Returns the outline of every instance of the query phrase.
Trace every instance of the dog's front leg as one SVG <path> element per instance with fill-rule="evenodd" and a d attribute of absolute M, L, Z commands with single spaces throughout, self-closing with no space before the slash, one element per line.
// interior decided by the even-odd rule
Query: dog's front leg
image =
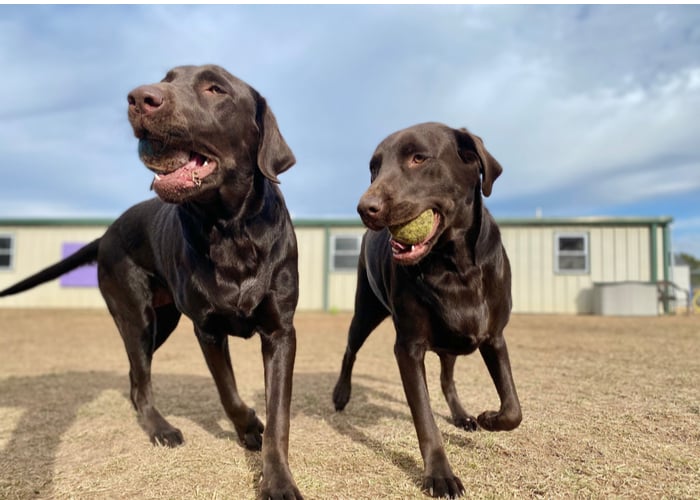
<path fill-rule="evenodd" d="M 500 400 L 500 408 L 498 412 L 492 411 L 486 411 L 478 416 L 478 422 L 480 426 L 489 431 L 505 431 L 515 429 L 520 423 L 522 419 L 521 409 L 513 378 L 506 343 L 501 333 L 478 347 L 496 387 Z"/>
<path fill-rule="evenodd" d="M 301 499 L 302 497 L 292 477 L 288 462 L 288 453 L 293 370 L 296 350 L 296 336 L 294 326 L 285 329 L 280 329 L 270 333 L 260 333 L 264 366 L 267 418 L 262 451 L 262 478 L 260 488 L 260 497 L 264 499 Z"/>
<path fill-rule="evenodd" d="M 443 442 L 432 413 L 426 381 L 424 364 L 425 348 L 421 345 L 397 342 L 395 346 L 395 354 L 398 364 L 404 389 L 413 419 L 424 464 L 423 490 L 427 492 L 434 497 L 457 497 L 463 494 L 464 488 L 460 479 L 453 474 L 444 450 Z"/>
<path fill-rule="evenodd" d="M 262 445 L 262 434 L 264 427 L 262 423 L 257 417 L 254 410 L 246 405 L 241 399 L 238 393 L 230 355 L 227 335 L 216 336 L 204 334 L 196 327 L 197 338 L 210 371 L 217 387 L 222 405 L 227 415 L 234 425 L 240 441 L 247 448 L 251 450 L 260 450 Z"/>

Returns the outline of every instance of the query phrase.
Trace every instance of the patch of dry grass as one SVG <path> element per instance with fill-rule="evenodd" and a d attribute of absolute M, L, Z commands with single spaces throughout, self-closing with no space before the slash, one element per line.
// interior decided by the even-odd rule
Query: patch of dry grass
<path fill-rule="evenodd" d="M 428 356 L 427 367 L 433 406 L 454 471 L 462 478 L 471 498 L 629 497 L 640 498 L 700 498 L 700 401 L 698 387 L 700 348 L 700 317 L 620 318 L 554 316 L 514 316 L 507 332 L 514 374 L 524 411 L 524 423 L 511 433 L 464 432 L 450 425 L 448 408 L 440 393 L 438 357 Z M 261 468 L 259 454 L 245 451 L 237 444 L 188 323 L 185 319 L 154 359 L 155 398 L 161 410 L 185 434 L 186 446 L 174 449 L 152 447 L 136 420 L 128 399 L 128 364 L 117 332 L 106 311 L 0 310 L 0 498 L 254 498 Z M 425 498 L 419 491 L 422 462 L 393 356 L 393 328 L 385 322 L 362 349 L 356 367 L 352 399 L 344 413 L 334 412 L 330 397 L 342 356 L 350 315 L 297 314 L 298 342 L 289 461 L 300 489 L 308 499 Z M 259 340 L 232 339 L 231 345 L 238 384 L 244 398 L 264 417 L 264 392 Z M 461 399 L 473 414 L 498 405 L 497 395 L 479 355 L 458 360 L 456 379 Z"/>

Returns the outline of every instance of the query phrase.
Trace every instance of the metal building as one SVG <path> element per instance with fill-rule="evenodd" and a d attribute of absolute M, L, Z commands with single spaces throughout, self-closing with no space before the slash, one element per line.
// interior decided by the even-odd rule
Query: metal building
<path fill-rule="evenodd" d="M 517 313 L 595 313 L 599 289 L 619 284 L 638 284 L 657 289 L 657 285 L 672 281 L 670 217 L 642 218 L 600 218 L 533 219 L 497 219 L 513 272 L 513 311 Z M 294 220 L 299 247 L 300 293 L 299 310 L 351 310 L 354 302 L 355 272 L 361 237 L 365 230 L 359 220 L 319 220 Z M 111 220 L 0 220 L 0 290 L 73 252 L 78 247 L 100 236 Z M 0 307 L 106 307 L 97 288 L 95 266 L 86 266 L 33 290 L 0 300 Z M 654 314 L 670 308 L 662 295 Z"/>

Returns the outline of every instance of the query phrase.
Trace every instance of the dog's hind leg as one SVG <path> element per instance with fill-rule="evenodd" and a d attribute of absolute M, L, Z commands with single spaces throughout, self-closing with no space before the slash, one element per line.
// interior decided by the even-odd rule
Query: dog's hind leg
<path fill-rule="evenodd" d="M 156 350 L 165 342 L 177 325 L 181 316 L 180 311 L 175 306 L 173 302 L 168 304 L 154 308 L 156 318 L 155 329 L 154 351 Z"/>
<path fill-rule="evenodd" d="M 349 330 L 347 346 L 342 363 L 340 375 L 333 392 L 333 401 L 337 411 L 343 410 L 349 401 L 351 394 L 351 382 L 352 372 L 357 353 L 373 330 L 389 315 L 389 311 L 377 297 L 371 288 L 366 271 L 361 259 L 358 270 L 358 275 L 354 313 Z"/>
<path fill-rule="evenodd" d="M 222 405 L 227 415 L 234 425 L 240 441 L 249 450 L 260 450 L 262 446 L 262 433 L 265 427 L 256 415 L 254 410 L 250 408 L 243 402 L 238 393 L 229 350 L 228 339 L 226 335 L 213 336 L 204 334 L 196 328 L 197 338 L 210 371 L 217 387 Z"/>
<path fill-rule="evenodd" d="M 522 417 L 520 404 L 513 380 L 509 358 L 505 340 L 501 333 L 478 347 L 496 387 L 501 402 L 499 411 L 486 411 L 478 416 L 478 422 L 480 426 L 489 431 L 505 431 L 514 429 L 521 423 Z"/>
<path fill-rule="evenodd" d="M 442 391 L 450 409 L 454 425 L 467 431 L 476 431 L 478 427 L 476 418 L 468 414 L 464 409 L 459 399 L 454 382 L 454 368 L 457 356 L 445 353 L 439 354 L 441 366 L 441 371 L 440 378 Z"/>

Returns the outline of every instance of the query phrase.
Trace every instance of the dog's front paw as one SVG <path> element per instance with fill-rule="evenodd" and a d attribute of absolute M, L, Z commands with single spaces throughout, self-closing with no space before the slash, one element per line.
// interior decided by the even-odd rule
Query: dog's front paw
<path fill-rule="evenodd" d="M 452 474 L 451 476 L 447 477 L 426 476 L 423 481 L 423 491 L 433 498 L 456 498 L 460 497 L 464 494 L 465 490 L 460 479 Z"/>
<path fill-rule="evenodd" d="M 507 431 L 515 429 L 519 425 L 522 420 L 522 416 L 520 411 L 508 412 L 485 411 L 478 416 L 478 424 L 487 431 Z"/>
<path fill-rule="evenodd" d="M 454 424 L 455 426 L 464 430 L 468 432 L 475 432 L 478 428 L 478 424 L 476 419 L 470 415 L 463 415 L 465 416 L 455 417 L 454 420 Z"/>
<path fill-rule="evenodd" d="M 184 444 L 184 438 L 182 433 L 179 429 L 169 426 L 157 430 L 150 434 L 150 441 L 155 445 L 171 447 L 175 447 Z"/>
<path fill-rule="evenodd" d="M 293 480 L 290 478 L 277 478 L 277 480 L 266 481 L 264 475 L 261 481 L 259 499 L 262 500 L 303 500 L 303 497 Z"/>

